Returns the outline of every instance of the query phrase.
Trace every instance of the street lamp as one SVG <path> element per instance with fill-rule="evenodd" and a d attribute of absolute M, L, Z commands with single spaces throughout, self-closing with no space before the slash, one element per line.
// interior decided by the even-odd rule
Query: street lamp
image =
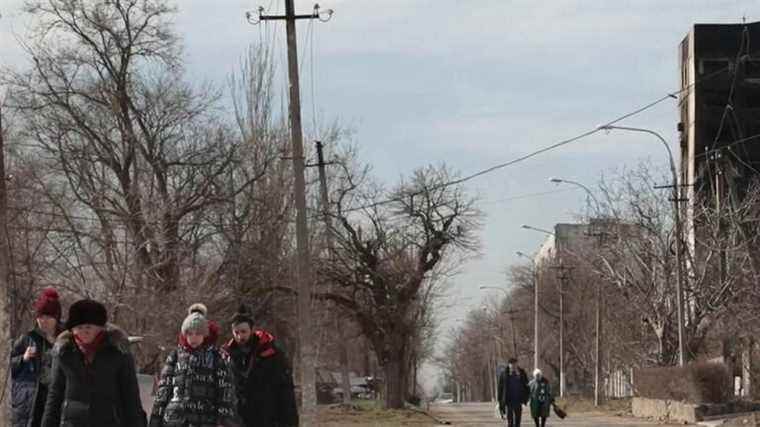
<path fill-rule="evenodd" d="M 550 182 L 557 184 L 564 183 L 576 186 L 584 190 L 587 194 L 588 200 L 593 200 L 597 212 L 599 211 L 601 206 L 598 200 L 590 189 L 585 185 L 579 182 L 571 180 L 563 179 L 554 177 L 550 178 Z"/>
<path fill-rule="evenodd" d="M 681 255 L 682 249 L 682 226 L 680 216 L 680 189 L 678 175 L 672 151 L 667 141 L 658 133 L 649 129 L 632 127 L 608 125 L 603 125 L 598 128 L 602 130 L 618 130 L 645 133 L 655 136 L 664 146 L 667 151 L 672 177 L 672 199 L 674 204 L 673 217 L 674 215 L 675 228 L 676 276 L 677 319 L 679 356 L 679 366 L 684 366 L 685 360 L 684 323 L 684 309 L 683 305 L 684 301 L 682 281 L 684 275 L 682 269 Z"/>
<path fill-rule="evenodd" d="M 528 225 L 523 224 L 521 227 L 521 228 L 529 230 L 537 231 L 545 234 L 552 235 L 553 237 L 554 233 L 548 230 L 543 229 L 535 227 Z M 517 254 L 520 255 L 520 253 Z"/>
<path fill-rule="evenodd" d="M 513 315 L 516 312 L 510 308 L 511 309 L 503 313 L 509 315 L 511 333 L 512 335 L 512 344 L 513 356 L 517 358 L 518 351 L 517 346 L 516 333 Z M 500 291 L 504 293 L 506 298 L 509 299 L 510 295 L 508 291 L 502 287 L 490 286 L 479 286 L 479 290 L 496 290 Z M 502 329 L 501 334 L 504 335 L 503 331 Z M 511 301 L 510 304 L 511 307 Z M 506 346 L 503 347 L 506 348 Z"/>
<path fill-rule="evenodd" d="M 595 319 L 595 356 L 594 379 L 594 398 L 595 406 L 599 405 L 600 392 L 601 360 L 601 318 L 602 296 L 602 282 L 600 277 L 597 281 Z M 586 185 L 576 181 L 563 179 L 554 177 L 556 178 L 550 178 L 550 182 L 557 184 L 564 183 L 576 186 L 584 190 L 587 194 L 587 200 L 593 200 L 596 206 L 596 210 L 599 211 L 600 205 L 593 193 Z M 560 327 L 560 396 L 564 395 L 565 382 L 563 366 L 564 362 L 563 345 L 564 334 L 563 327 L 563 322 L 561 319 Z M 561 287 L 560 291 L 560 311 L 563 312 L 563 289 Z M 589 228 L 591 224 L 591 220 L 589 218 Z M 562 287 L 563 281 L 560 281 L 560 286 Z"/>

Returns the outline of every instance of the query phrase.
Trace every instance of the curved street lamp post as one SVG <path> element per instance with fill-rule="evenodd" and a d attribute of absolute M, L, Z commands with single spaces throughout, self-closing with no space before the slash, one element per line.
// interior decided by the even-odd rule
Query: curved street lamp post
<path fill-rule="evenodd" d="M 673 213 L 675 225 L 675 239 L 676 283 L 678 347 L 679 366 L 684 366 L 685 362 L 684 310 L 684 303 L 683 286 L 682 281 L 684 277 L 681 256 L 682 258 L 682 239 L 683 235 L 682 226 L 680 215 L 680 186 L 677 170 L 671 148 L 666 140 L 658 133 L 649 129 L 632 127 L 608 125 L 598 127 L 602 130 L 618 130 L 645 133 L 655 136 L 663 145 L 667 151 L 670 168 L 672 176 L 672 189 Z"/>

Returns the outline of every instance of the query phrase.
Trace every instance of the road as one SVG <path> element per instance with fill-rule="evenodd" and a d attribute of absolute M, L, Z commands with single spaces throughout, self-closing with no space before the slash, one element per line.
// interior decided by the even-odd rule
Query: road
<path fill-rule="evenodd" d="M 449 404 L 431 405 L 430 412 L 440 419 L 451 422 L 455 426 L 505 426 L 504 422 L 494 417 L 494 403 L 463 403 L 461 404 Z M 626 427 L 663 426 L 663 424 L 636 419 L 594 414 L 570 414 L 565 420 L 561 420 L 554 416 L 547 421 L 547 427 L 559 426 L 610 427 Z M 530 427 L 534 426 L 526 407 L 521 425 Z"/>

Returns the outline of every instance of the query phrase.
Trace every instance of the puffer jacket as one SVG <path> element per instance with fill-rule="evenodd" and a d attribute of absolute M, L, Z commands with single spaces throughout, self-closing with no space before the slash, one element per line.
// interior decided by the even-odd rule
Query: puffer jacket
<path fill-rule="evenodd" d="M 231 365 L 238 395 L 239 412 L 246 427 L 294 427 L 299 425 L 299 416 L 296 402 L 291 368 L 285 353 L 277 344 L 274 336 L 264 330 L 254 330 L 249 343 L 242 347 L 232 339 L 222 347 L 222 348 Z"/>
<path fill-rule="evenodd" d="M 214 346 L 205 344 L 195 349 L 190 348 L 186 343 L 182 343 L 169 354 L 161 374 L 149 423 L 151 427 L 171 427 L 180 426 L 201 427 L 232 426 L 237 425 L 236 400 L 231 374 L 227 363 Z"/>
<path fill-rule="evenodd" d="M 47 340 L 42 332 L 36 328 L 21 337 L 14 343 L 11 354 L 12 398 L 12 427 L 36 427 L 40 425 L 44 410 L 49 382 L 52 362 L 52 352 L 53 344 Z M 23 361 L 23 356 L 29 346 L 36 346 L 38 356 L 28 361 Z"/>
<path fill-rule="evenodd" d="M 84 357 L 74 341 L 73 334 L 68 330 L 58 336 L 53 350 L 52 376 L 41 427 L 145 427 L 146 417 L 141 405 L 135 365 L 126 334 L 115 326 L 109 325 L 105 331 L 106 337 L 91 363 L 85 363 Z"/>

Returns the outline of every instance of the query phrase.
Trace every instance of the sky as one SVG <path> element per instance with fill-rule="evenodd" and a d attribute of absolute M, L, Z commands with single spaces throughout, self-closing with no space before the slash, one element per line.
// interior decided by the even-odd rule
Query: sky
<path fill-rule="evenodd" d="M 336 10 L 329 23 L 301 21 L 298 25 L 303 117 L 306 134 L 314 138 L 315 130 L 335 120 L 351 128 L 362 159 L 371 161 L 375 175 L 390 185 L 420 166 L 445 163 L 466 176 L 589 130 L 679 89 L 678 46 L 694 23 L 730 23 L 760 20 L 760 7 L 756 0 L 587 0 L 321 0 L 321 8 Z M 452 279 L 448 310 L 442 314 L 442 337 L 472 310 L 498 295 L 479 290 L 479 285 L 507 287 L 505 272 L 509 265 L 519 262 L 516 252 L 534 253 L 546 236 L 519 227 L 523 224 L 550 229 L 555 223 L 575 221 L 584 208 L 585 195 L 577 190 L 559 187 L 549 182 L 550 176 L 570 179 L 593 186 L 603 174 L 647 160 L 662 167 L 667 157 L 660 143 L 648 135 L 602 132 L 470 181 L 466 187 L 480 198 L 485 217 L 481 235 L 482 245 L 479 256 L 463 265 L 461 273 Z M 178 0 L 175 25 L 183 40 L 190 79 L 223 83 L 237 67 L 250 43 L 270 39 L 278 51 L 279 71 L 286 73 L 284 23 L 247 24 L 243 13 L 265 6 L 267 13 L 283 13 L 283 0 Z M 0 7 L 0 65 L 25 66 L 16 38 L 23 38 L 26 22 L 17 12 L 22 0 L 2 0 Z M 620 123 L 656 130 L 676 147 L 677 102 L 671 99 Z M 295 0 L 298 13 L 310 12 L 313 2 Z"/>

